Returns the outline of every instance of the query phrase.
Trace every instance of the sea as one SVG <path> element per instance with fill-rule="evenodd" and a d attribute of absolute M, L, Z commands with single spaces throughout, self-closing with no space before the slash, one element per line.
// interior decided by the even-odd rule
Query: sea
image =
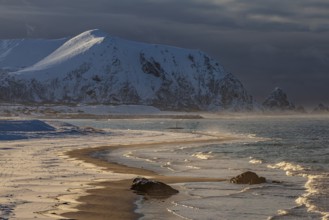
<path fill-rule="evenodd" d="M 189 132 L 220 136 L 235 136 L 239 139 L 214 143 L 199 143 L 168 145 L 163 145 L 134 149 L 121 149 L 113 151 L 99 152 L 98 156 L 104 157 L 111 161 L 152 170 L 164 175 L 173 176 L 183 176 L 223 178 L 227 181 L 215 182 L 205 182 L 179 183 L 171 185 L 181 192 L 167 199 L 151 199 L 141 197 L 136 203 L 136 212 L 144 215 L 141 220 L 158 219 L 192 219 L 199 220 L 222 219 L 239 219 L 250 220 L 267 219 L 271 220 L 314 219 L 329 219 L 329 116 L 318 115 L 252 116 L 221 116 L 202 119 L 147 119 L 96 121 L 92 123 L 84 121 L 69 121 L 79 127 L 86 124 L 93 127 L 126 130 L 145 130 L 169 132 Z M 252 171 L 267 179 L 267 183 L 254 185 L 238 185 L 230 183 L 229 179 L 246 171 Z"/>

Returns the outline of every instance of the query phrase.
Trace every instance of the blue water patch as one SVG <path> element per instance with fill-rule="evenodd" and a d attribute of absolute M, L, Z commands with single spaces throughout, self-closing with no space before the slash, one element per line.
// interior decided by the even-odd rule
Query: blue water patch
<path fill-rule="evenodd" d="M 18 135 L 3 133 L 1 131 L 0 136 L 0 141 L 6 141 L 15 140 L 19 140 L 28 139 L 28 137 L 23 135 Z"/>
<path fill-rule="evenodd" d="M 56 129 L 48 124 L 42 121 L 38 120 L 0 120 L 0 131 L 23 131 L 27 132 L 44 131 L 55 131 Z"/>
<path fill-rule="evenodd" d="M 50 138 L 70 136 L 79 135 L 90 135 L 105 134 L 101 129 L 95 129 L 91 127 L 83 128 L 64 122 L 58 121 L 54 121 L 46 122 L 39 120 L 0 120 L 0 141 L 8 141 L 28 139 L 41 138 Z M 106 134 L 110 134 L 108 131 Z"/>
<path fill-rule="evenodd" d="M 53 132 L 57 129 L 44 122 L 39 120 L 0 120 L 0 140 L 5 141 L 17 140 L 28 139 L 33 134 L 34 136 L 36 132 Z"/>

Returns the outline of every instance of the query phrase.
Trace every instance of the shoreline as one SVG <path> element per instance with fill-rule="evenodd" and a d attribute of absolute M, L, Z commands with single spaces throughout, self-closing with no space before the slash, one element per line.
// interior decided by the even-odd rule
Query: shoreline
<path fill-rule="evenodd" d="M 91 219 L 98 220 L 113 219 L 128 220 L 141 218 L 142 214 L 135 213 L 137 207 L 135 203 L 141 196 L 134 193 L 130 188 L 133 179 L 121 179 L 123 180 L 106 181 L 90 183 L 89 185 L 96 188 L 86 190 L 86 195 L 78 197 L 77 201 L 80 204 L 75 207 L 76 211 L 62 213 L 60 216 L 71 219 Z M 106 161 L 100 158 L 91 157 L 91 155 L 96 152 L 126 148 L 151 147 L 169 144 L 182 144 L 218 142 L 229 140 L 235 138 L 221 138 L 217 138 L 204 140 L 194 140 L 149 143 L 142 143 L 126 145 L 106 146 L 90 148 L 79 149 L 66 152 L 66 155 L 70 157 L 84 162 L 85 163 L 90 163 L 100 168 L 114 173 L 127 174 L 131 174 L 136 176 L 141 176 L 163 182 L 169 184 L 191 182 L 217 182 L 224 181 L 227 179 L 219 178 L 187 177 L 165 176 L 152 171 L 141 168 L 132 167 L 112 162 Z"/>

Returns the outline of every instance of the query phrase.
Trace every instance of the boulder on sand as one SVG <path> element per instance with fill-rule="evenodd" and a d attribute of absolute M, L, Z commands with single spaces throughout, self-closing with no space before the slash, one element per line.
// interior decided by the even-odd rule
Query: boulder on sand
<path fill-rule="evenodd" d="M 135 178 L 131 187 L 131 190 L 134 190 L 134 192 L 140 195 L 144 195 L 152 197 L 164 198 L 169 197 L 173 195 L 178 193 L 179 191 L 164 183 L 153 180 L 151 180 L 144 178 Z"/>
<path fill-rule="evenodd" d="M 230 183 L 241 184 L 256 184 L 265 183 L 266 181 L 267 180 L 263 177 L 259 177 L 256 173 L 249 171 L 248 171 L 230 179 Z"/>

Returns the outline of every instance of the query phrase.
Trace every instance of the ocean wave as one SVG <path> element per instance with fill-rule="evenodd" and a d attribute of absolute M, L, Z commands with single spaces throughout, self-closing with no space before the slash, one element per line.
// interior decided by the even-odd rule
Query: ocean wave
<path fill-rule="evenodd" d="M 167 208 L 167 211 L 172 214 L 182 219 L 187 220 L 194 220 L 189 218 L 183 216 L 183 215 L 178 214 L 176 210 L 174 210 Z"/>
<path fill-rule="evenodd" d="M 196 152 L 198 153 L 194 153 L 192 156 L 202 160 L 208 160 L 212 158 L 213 158 L 212 152 Z"/>
<path fill-rule="evenodd" d="M 281 209 L 277 211 L 278 215 L 283 216 L 283 215 L 287 215 L 289 212 L 286 210 L 281 210 Z"/>
<path fill-rule="evenodd" d="M 277 209 L 277 214 L 273 216 L 268 217 L 267 220 L 272 220 L 281 219 L 283 215 L 284 216 L 288 216 L 290 214 L 288 210 L 280 209 L 278 211 Z"/>
<path fill-rule="evenodd" d="M 181 207 L 191 209 L 199 210 L 200 208 L 193 206 L 179 203 L 175 201 L 170 202 L 176 207 Z"/>
<path fill-rule="evenodd" d="M 249 158 L 252 159 L 248 162 L 251 164 L 262 164 L 263 162 L 264 161 L 259 159 L 255 159 Z"/>
<path fill-rule="evenodd" d="M 187 220 L 192 220 L 192 219 L 187 217 L 182 214 L 177 214 L 180 212 L 184 210 L 185 208 L 185 212 L 187 210 L 198 210 L 199 208 L 193 206 L 177 203 L 179 202 L 173 201 L 170 203 L 175 207 L 173 208 L 167 208 L 167 211 L 172 214 L 182 219 Z"/>
<path fill-rule="evenodd" d="M 247 137 L 250 138 L 256 138 L 258 136 L 255 134 L 248 134 Z"/>
<path fill-rule="evenodd" d="M 296 203 L 300 205 L 304 205 L 307 208 L 308 212 L 317 213 L 321 215 L 322 215 L 322 220 L 329 220 L 329 197 L 328 199 L 329 191 L 329 178 L 328 174 L 324 174 L 320 175 L 308 175 L 308 180 L 305 185 L 306 191 L 307 192 L 296 199 Z"/>
<path fill-rule="evenodd" d="M 280 169 L 286 171 L 286 176 L 299 176 L 307 178 L 307 180 L 304 186 L 305 188 L 305 193 L 298 197 L 295 201 L 299 206 L 305 206 L 308 212 L 320 214 L 322 216 L 322 220 L 329 220 L 329 196 L 328 198 L 329 192 L 329 173 L 317 173 L 313 170 L 311 170 L 301 165 L 283 161 L 273 165 L 268 165 L 269 168 L 276 169 Z"/>
<path fill-rule="evenodd" d="M 197 169 L 198 170 L 202 168 L 195 166 L 189 165 L 185 167 L 188 167 L 186 168 L 193 169 Z"/>
<path fill-rule="evenodd" d="M 165 168 L 169 170 L 175 172 L 173 171 L 177 171 L 176 170 L 172 168 L 172 166 L 171 162 L 164 162 L 166 163 L 160 166 L 163 168 Z"/>
<path fill-rule="evenodd" d="M 276 164 L 271 164 L 267 165 L 268 168 L 275 169 L 280 169 L 286 171 L 286 175 L 289 176 L 294 176 L 298 175 L 299 176 L 303 176 L 304 174 L 300 171 L 304 171 L 307 169 L 302 166 L 298 164 L 296 164 L 289 162 L 283 161 Z"/>
<path fill-rule="evenodd" d="M 156 163 L 157 162 L 156 160 L 157 158 L 155 157 L 153 158 L 154 160 L 147 158 L 137 157 L 139 156 L 134 155 L 134 152 L 130 151 L 127 152 L 122 155 L 122 156 L 126 158 L 133 159 L 141 160 L 152 163 Z"/>

